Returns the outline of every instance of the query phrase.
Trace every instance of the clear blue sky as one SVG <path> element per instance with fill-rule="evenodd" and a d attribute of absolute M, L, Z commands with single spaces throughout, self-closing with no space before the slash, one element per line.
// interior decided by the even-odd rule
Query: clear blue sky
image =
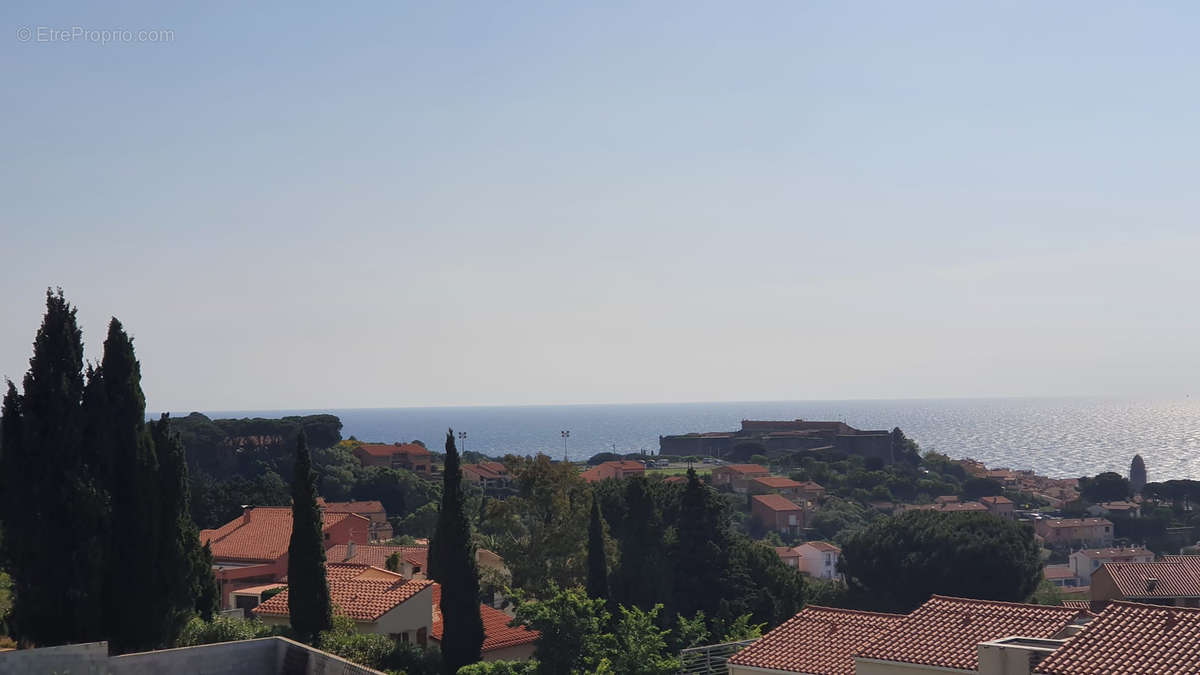
<path fill-rule="evenodd" d="M 80 311 L 89 357 L 97 358 L 107 318 L 116 314 L 134 335 L 152 410 L 1071 394 L 1174 396 L 1191 392 L 1200 377 L 1200 253 L 1198 4 L 1073 2 L 688 2 L 637 3 L 386 3 L 300 9 L 292 3 L 3 4 L 0 194 L 0 375 L 23 375 L 48 285 L 61 285 Z M 21 41 L 21 29 L 172 30 L 170 42 Z"/>

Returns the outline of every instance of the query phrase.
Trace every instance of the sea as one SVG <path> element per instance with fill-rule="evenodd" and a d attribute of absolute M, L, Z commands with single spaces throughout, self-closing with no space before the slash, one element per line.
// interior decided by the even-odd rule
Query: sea
<path fill-rule="evenodd" d="M 1200 479 L 1200 399 L 1159 400 L 1101 398 L 980 398 L 964 399 L 805 401 L 462 407 L 439 407 L 205 412 L 211 417 L 276 417 L 299 414 L 332 413 L 343 421 L 343 437 L 382 442 L 419 440 L 440 451 L 448 429 L 467 434 L 459 448 L 495 456 L 544 454 L 580 461 L 602 451 L 657 453 L 659 435 L 737 430 L 742 419 L 793 420 L 839 420 L 859 429 L 901 429 L 925 450 L 933 450 L 955 458 L 975 458 L 994 468 L 1028 469 L 1050 477 L 1078 477 L 1112 470 L 1126 476 L 1134 454 L 1142 454 L 1151 481 L 1178 478 Z"/>

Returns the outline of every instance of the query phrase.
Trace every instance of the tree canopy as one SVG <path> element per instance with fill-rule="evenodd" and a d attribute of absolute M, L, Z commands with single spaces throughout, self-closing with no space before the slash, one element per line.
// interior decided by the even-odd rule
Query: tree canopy
<path fill-rule="evenodd" d="M 1029 525 L 998 518 L 990 514 L 911 511 L 899 516 L 880 519 L 853 536 L 843 547 L 841 568 L 854 601 L 864 608 L 882 611 L 909 612 L 935 593 L 963 597 L 1018 602 L 1023 601 L 1033 592 L 1041 578 L 1041 559 Z"/>

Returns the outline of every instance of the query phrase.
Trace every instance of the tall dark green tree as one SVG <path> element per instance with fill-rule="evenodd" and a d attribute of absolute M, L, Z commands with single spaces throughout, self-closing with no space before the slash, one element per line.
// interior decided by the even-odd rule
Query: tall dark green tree
<path fill-rule="evenodd" d="M 460 460 L 451 429 L 446 437 L 442 503 L 435 534 L 430 544 L 428 570 L 430 577 L 441 584 L 440 610 L 443 618 L 442 652 L 445 672 L 451 674 L 456 673 L 460 667 L 480 661 L 484 634 L 479 601 L 479 579 L 468 519 L 465 513 Z"/>
<path fill-rule="evenodd" d="M 322 518 L 317 502 L 316 484 L 317 476 L 313 470 L 305 433 L 302 429 L 297 437 L 292 490 L 292 505 L 293 525 L 289 548 L 288 573 L 288 599 L 291 625 L 299 638 L 313 644 L 321 632 L 332 627 L 332 610 L 325 565 L 326 561 L 323 540 Z"/>
<path fill-rule="evenodd" d="M 649 610 L 659 603 L 671 599 L 667 596 L 670 580 L 664 575 L 670 566 L 664 549 L 665 537 L 665 526 L 660 520 L 658 508 L 649 492 L 647 479 L 637 477 L 626 480 L 625 501 L 626 510 L 620 536 L 620 563 L 613 576 L 612 597 L 617 603 Z"/>
<path fill-rule="evenodd" d="M 689 469 L 686 482 L 680 501 L 680 508 L 676 525 L 677 539 L 672 567 L 674 574 L 672 615 L 694 616 L 697 611 L 703 611 L 709 617 L 715 616 L 719 609 L 719 595 L 710 589 L 722 588 L 727 563 L 725 552 L 728 542 L 726 511 L 714 491 L 700 481 L 694 470 Z"/>
<path fill-rule="evenodd" d="M 588 570 L 587 591 L 589 597 L 607 599 L 609 595 L 607 558 L 605 549 L 604 530 L 604 523 L 598 499 L 594 493 L 588 532 Z"/>
<path fill-rule="evenodd" d="M 207 558 L 199 540 L 199 531 L 190 514 L 189 505 L 190 499 L 185 451 L 177 435 L 171 434 L 169 416 L 164 413 L 159 420 L 151 425 L 151 434 L 159 461 L 160 517 L 159 521 L 160 531 L 157 538 L 158 561 L 154 579 L 158 597 L 152 616 L 161 617 L 161 628 L 158 634 L 158 645 L 172 645 L 193 611 L 212 617 L 217 593 L 211 565 L 211 549 Z"/>
<path fill-rule="evenodd" d="M 60 291 L 47 291 L 45 316 L 35 338 L 33 355 L 19 395 L 11 382 L 4 400 L 0 464 L 3 493 L 0 510 L 5 535 L 3 541 L 5 565 L 13 580 L 13 628 L 21 642 L 46 645 L 104 639 L 105 540 L 107 533 L 108 496 L 83 450 L 83 344 L 74 309 Z"/>
<path fill-rule="evenodd" d="M 104 472 L 111 492 L 112 518 L 109 559 L 120 564 L 107 564 L 106 619 L 110 647 L 117 652 L 141 651 L 163 646 L 169 638 L 167 626 L 178 624 L 166 616 L 169 602 L 163 595 L 164 588 L 154 580 L 162 570 L 162 509 L 158 461 L 153 439 L 145 422 L 145 399 L 140 384 L 140 366 L 134 355 L 133 343 L 115 317 L 110 323 L 101 365 L 89 378 L 86 400 L 88 427 L 85 442 L 96 458 L 108 458 L 108 470 Z M 186 588 L 191 588 L 186 575 L 176 581 Z"/>

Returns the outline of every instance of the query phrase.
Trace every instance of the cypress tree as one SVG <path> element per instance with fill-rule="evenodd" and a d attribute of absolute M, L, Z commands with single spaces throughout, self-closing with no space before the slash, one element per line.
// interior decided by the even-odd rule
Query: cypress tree
<path fill-rule="evenodd" d="M 678 538 L 672 567 L 675 573 L 673 614 L 692 616 L 698 611 L 704 611 L 708 617 L 717 615 L 719 596 L 711 589 L 723 587 L 728 565 L 725 553 L 729 541 L 724 526 L 724 510 L 710 489 L 700 482 L 694 470 L 688 469 L 688 481 L 681 496 L 680 509 L 676 525 Z"/>
<path fill-rule="evenodd" d="M 10 382 L 4 402 L 2 473 L 4 498 L 2 511 L 5 563 L 13 581 L 12 625 L 21 642 L 46 645 L 91 641 L 105 637 L 103 601 L 107 494 L 94 477 L 82 447 L 83 427 L 83 344 L 74 309 L 59 291 L 47 291 L 46 313 L 35 338 L 34 350 L 20 396 Z"/>
<path fill-rule="evenodd" d="M 193 559 L 193 578 L 196 584 L 196 592 L 194 609 L 204 621 L 211 622 L 219 607 L 219 592 L 213 572 L 214 561 L 210 543 L 206 541 Z"/>
<path fill-rule="evenodd" d="M 99 457 L 108 456 L 111 468 L 112 528 L 110 559 L 121 563 L 108 565 L 107 616 L 110 648 L 117 653 L 148 650 L 165 645 L 164 628 L 168 621 L 169 592 L 154 580 L 162 571 L 163 518 L 167 517 L 160 502 L 159 466 L 153 439 L 145 422 L 145 399 L 140 384 L 140 365 L 135 357 L 132 341 L 115 317 L 110 323 L 101 366 L 88 384 L 102 387 L 103 395 L 89 401 L 89 405 L 101 405 L 100 414 L 88 414 L 95 425 L 87 441 Z M 175 580 L 176 585 L 189 586 L 186 575 Z"/>
<path fill-rule="evenodd" d="M 455 674 L 460 667 L 480 661 L 484 634 L 479 601 L 479 582 L 474 547 L 471 542 L 470 529 L 464 509 L 459 457 L 452 430 L 447 433 L 442 502 L 434 537 L 430 545 L 429 568 L 430 576 L 441 584 L 440 608 L 443 619 L 443 638 L 442 642 L 443 664 L 446 673 Z"/>
<path fill-rule="evenodd" d="M 588 533 L 588 573 L 587 588 L 588 596 L 592 598 L 607 599 L 609 594 L 607 561 L 604 538 L 604 524 L 598 499 L 594 493 Z"/>
<path fill-rule="evenodd" d="M 325 567 L 326 558 L 323 537 L 322 517 L 317 504 L 316 475 L 313 471 L 305 433 L 302 429 L 297 438 L 296 452 L 292 485 L 292 503 L 293 525 L 289 548 L 288 573 L 288 597 L 291 625 L 299 638 L 311 644 L 317 640 L 320 632 L 332 627 L 332 609 Z"/>
<path fill-rule="evenodd" d="M 626 510 L 621 539 L 621 562 L 614 575 L 612 591 L 614 600 L 619 604 L 649 609 L 662 600 L 667 583 L 663 576 L 667 567 L 662 549 L 664 528 L 661 524 L 657 508 L 648 491 L 645 478 L 634 477 L 627 481 L 625 493 Z"/>
<path fill-rule="evenodd" d="M 157 540 L 159 550 L 155 581 L 158 596 L 154 616 L 162 618 L 157 638 L 158 646 L 172 645 L 194 610 L 211 618 L 216 597 L 215 581 L 212 571 L 210 550 L 206 562 L 199 538 L 199 531 L 190 514 L 189 505 L 190 500 L 185 450 L 178 436 L 170 433 L 169 416 L 164 413 L 158 422 L 151 424 L 151 433 L 159 460 L 160 488 L 159 506 L 161 510 L 160 529 Z"/>

